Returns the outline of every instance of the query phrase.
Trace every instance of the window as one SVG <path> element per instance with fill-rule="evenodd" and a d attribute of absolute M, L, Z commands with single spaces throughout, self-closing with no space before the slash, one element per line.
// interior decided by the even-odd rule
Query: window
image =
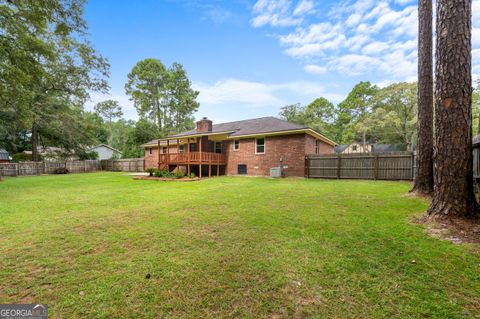
<path fill-rule="evenodd" d="M 149 154 L 152 155 L 152 148 L 150 146 L 149 150 Z"/>
<path fill-rule="evenodd" d="M 357 145 L 353 145 L 352 148 L 353 151 L 357 151 Z"/>
<path fill-rule="evenodd" d="M 165 147 L 162 147 L 162 153 L 165 154 L 167 153 L 167 147 L 163 146 Z"/>
<path fill-rule="evenodd" d="M 238 167 L 238 174 L 241 175 L 246 175 L 247 173 L 247 165 L 243 164 L 239 164 Z"/>
<path fill-rule="evenodd" d="M 181 144 L 180 146 L 179 144 L 179 151 L 180 153 L 184 153 L 185 148 L 184 145 L 185 144 Z"/>
<path fill-rule="evenodd" d="M 235 140 L 233 145 L 233 149 L 234 151 L 238 151 L 239 150 L 240 142 L 239 140 Z"/>
<path fill-rule="evenodd" d="M 190 152 L 196 152 L 196 143 L 191 143 L 190 146 Z"/>
<path fill-rule="evenodd" d="M 315 154 L 319 154 L 320 152 L 320 140 L 316 140 L 315 149 Z"/>
<path fill-rule="evenodd" d="M 257 138 L 256 141 L 256 154 L 261 154 L 265 153 L 265 139 L 263 138 Z"/>
<path fill-rule="evenodd" d="M 222 153 L 222 146 L 221 142 L 215 142 L 215 153 L 219 154 Z"/>

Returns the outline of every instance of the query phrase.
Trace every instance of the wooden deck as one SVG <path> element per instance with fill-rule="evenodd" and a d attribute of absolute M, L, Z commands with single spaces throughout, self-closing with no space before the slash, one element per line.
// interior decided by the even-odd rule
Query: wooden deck
<path fill-rule="evenodd" d="M 225 154 L 221 154 L 210 152 L 186 152 L 184 153 L 179 153 L 159 154 L 159 165 L 187 165 L 189 164 L 194 165 L 206 164 L 204 165 L 226 165 L 226 158 Z"/>

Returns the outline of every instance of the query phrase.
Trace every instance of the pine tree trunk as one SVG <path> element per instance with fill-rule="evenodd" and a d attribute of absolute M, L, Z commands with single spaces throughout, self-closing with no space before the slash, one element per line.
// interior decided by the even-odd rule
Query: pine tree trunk
<path fill-rule="evenodd" d="M 472 136 L 472 119 L 471 114 L 472 92 L 471 65 L 471 0 L 437 0 L 437 13 L 436 28 L 437 36 L 436 47 L 435 124 L 434 183 L 434 191 L 432 204 L 428 212 L 435 217 L 448 218 L 471 217 L 479 214 L 473 191 Z"/>
<path fill-rule="evenodd" d="M 419 0 L 418 9 L 419 28 L 418 45 L 418 116 L 417 129 L 418 139 L 416 159 L 416 172 L 414 182 L 413 192 L 427 195 L 432 193 L 433 189 L 433 90 L 432 45 L 432 0 Z"/>
<path fill-rule="evenodd" d="M 31 138 L 32 146 L 32 161 L 36 162 L 39 161 L 38 156 L 38 130 L 35 122 L 33 122 L 32 127 L 32 134 Z"/>

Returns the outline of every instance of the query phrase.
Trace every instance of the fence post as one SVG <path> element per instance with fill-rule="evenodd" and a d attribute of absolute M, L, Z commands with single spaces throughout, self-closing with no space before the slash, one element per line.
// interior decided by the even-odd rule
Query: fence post
<path fill-rule="evenodd" d="M 379 155 L 377 155 L 379 154 L 375 155 L 375 164 L 374 179 L 376 180 L 378 179 L 379 169 Z"/>
<path fill-rule="evenodd" d="M 341 158 L 340 154 L 338 155 L 337 156 L 337 179 L 340 179 L 341 177 Z"/>
<path fill-rule="evenodd" d="M 305 170 L 304 174 L 308 179 L 310 176 L 310 162 L 308 156 L 305 156 Z"/>
<path fill-rule="evenodd" d="M 87 170 L 86 160 L 83 161 L 84 165 L 84 174 L 85 172 L 86 174 Z"/>
<path fill-rule="evenodd" d="M 415 152 L 414 150 L 411 154 L 411 170 L 412 180 L 414 180 L 415 174 Z"/>
<path fill-rule="evenodd" d="M 20 172 L 19 163 L 17 163 L 15 164 L 16 168 L 16 176 L 17 178 L 20 174 Z"/>

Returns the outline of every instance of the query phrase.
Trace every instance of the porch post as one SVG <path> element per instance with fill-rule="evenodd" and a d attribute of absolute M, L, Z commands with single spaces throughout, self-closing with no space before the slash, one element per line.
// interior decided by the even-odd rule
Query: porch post
<path fill-rule="evenodd" d="M 167 169 L 169 172 L 169 163 L 170 159 L 169 154 L 169 141 L 167 138 L 167 154 L 166 156 L 167 160 L 166 161 Z"/>
<path fill-rule="evenodd" d="M 161 160 L 161 156 L 160 151 L 161 151 L 160 144 L 160 140 L 158 140 L 158 150 L 157 148 L 158 154 L 158 169 L 160 169 Z"/>
<path fill-rule="evenodd" d="M 202 178 L 202 137 L 199 137 L 199 154 L 200 158 L 199 161 L 200 159 L 199 166 L 199 177 Z"/>
<path fill-rule="evenodd" d="M 179 141 L 181 140 L 177 139 L 177 153 L 176 157 L 177 165 L 177 171 L 179 170 L 180 162 L 180 154 Z"/>
<path fill-rule="evenodd" d="M 187 138 L 187 172 L 190 177 L 190 138 Z"/>

